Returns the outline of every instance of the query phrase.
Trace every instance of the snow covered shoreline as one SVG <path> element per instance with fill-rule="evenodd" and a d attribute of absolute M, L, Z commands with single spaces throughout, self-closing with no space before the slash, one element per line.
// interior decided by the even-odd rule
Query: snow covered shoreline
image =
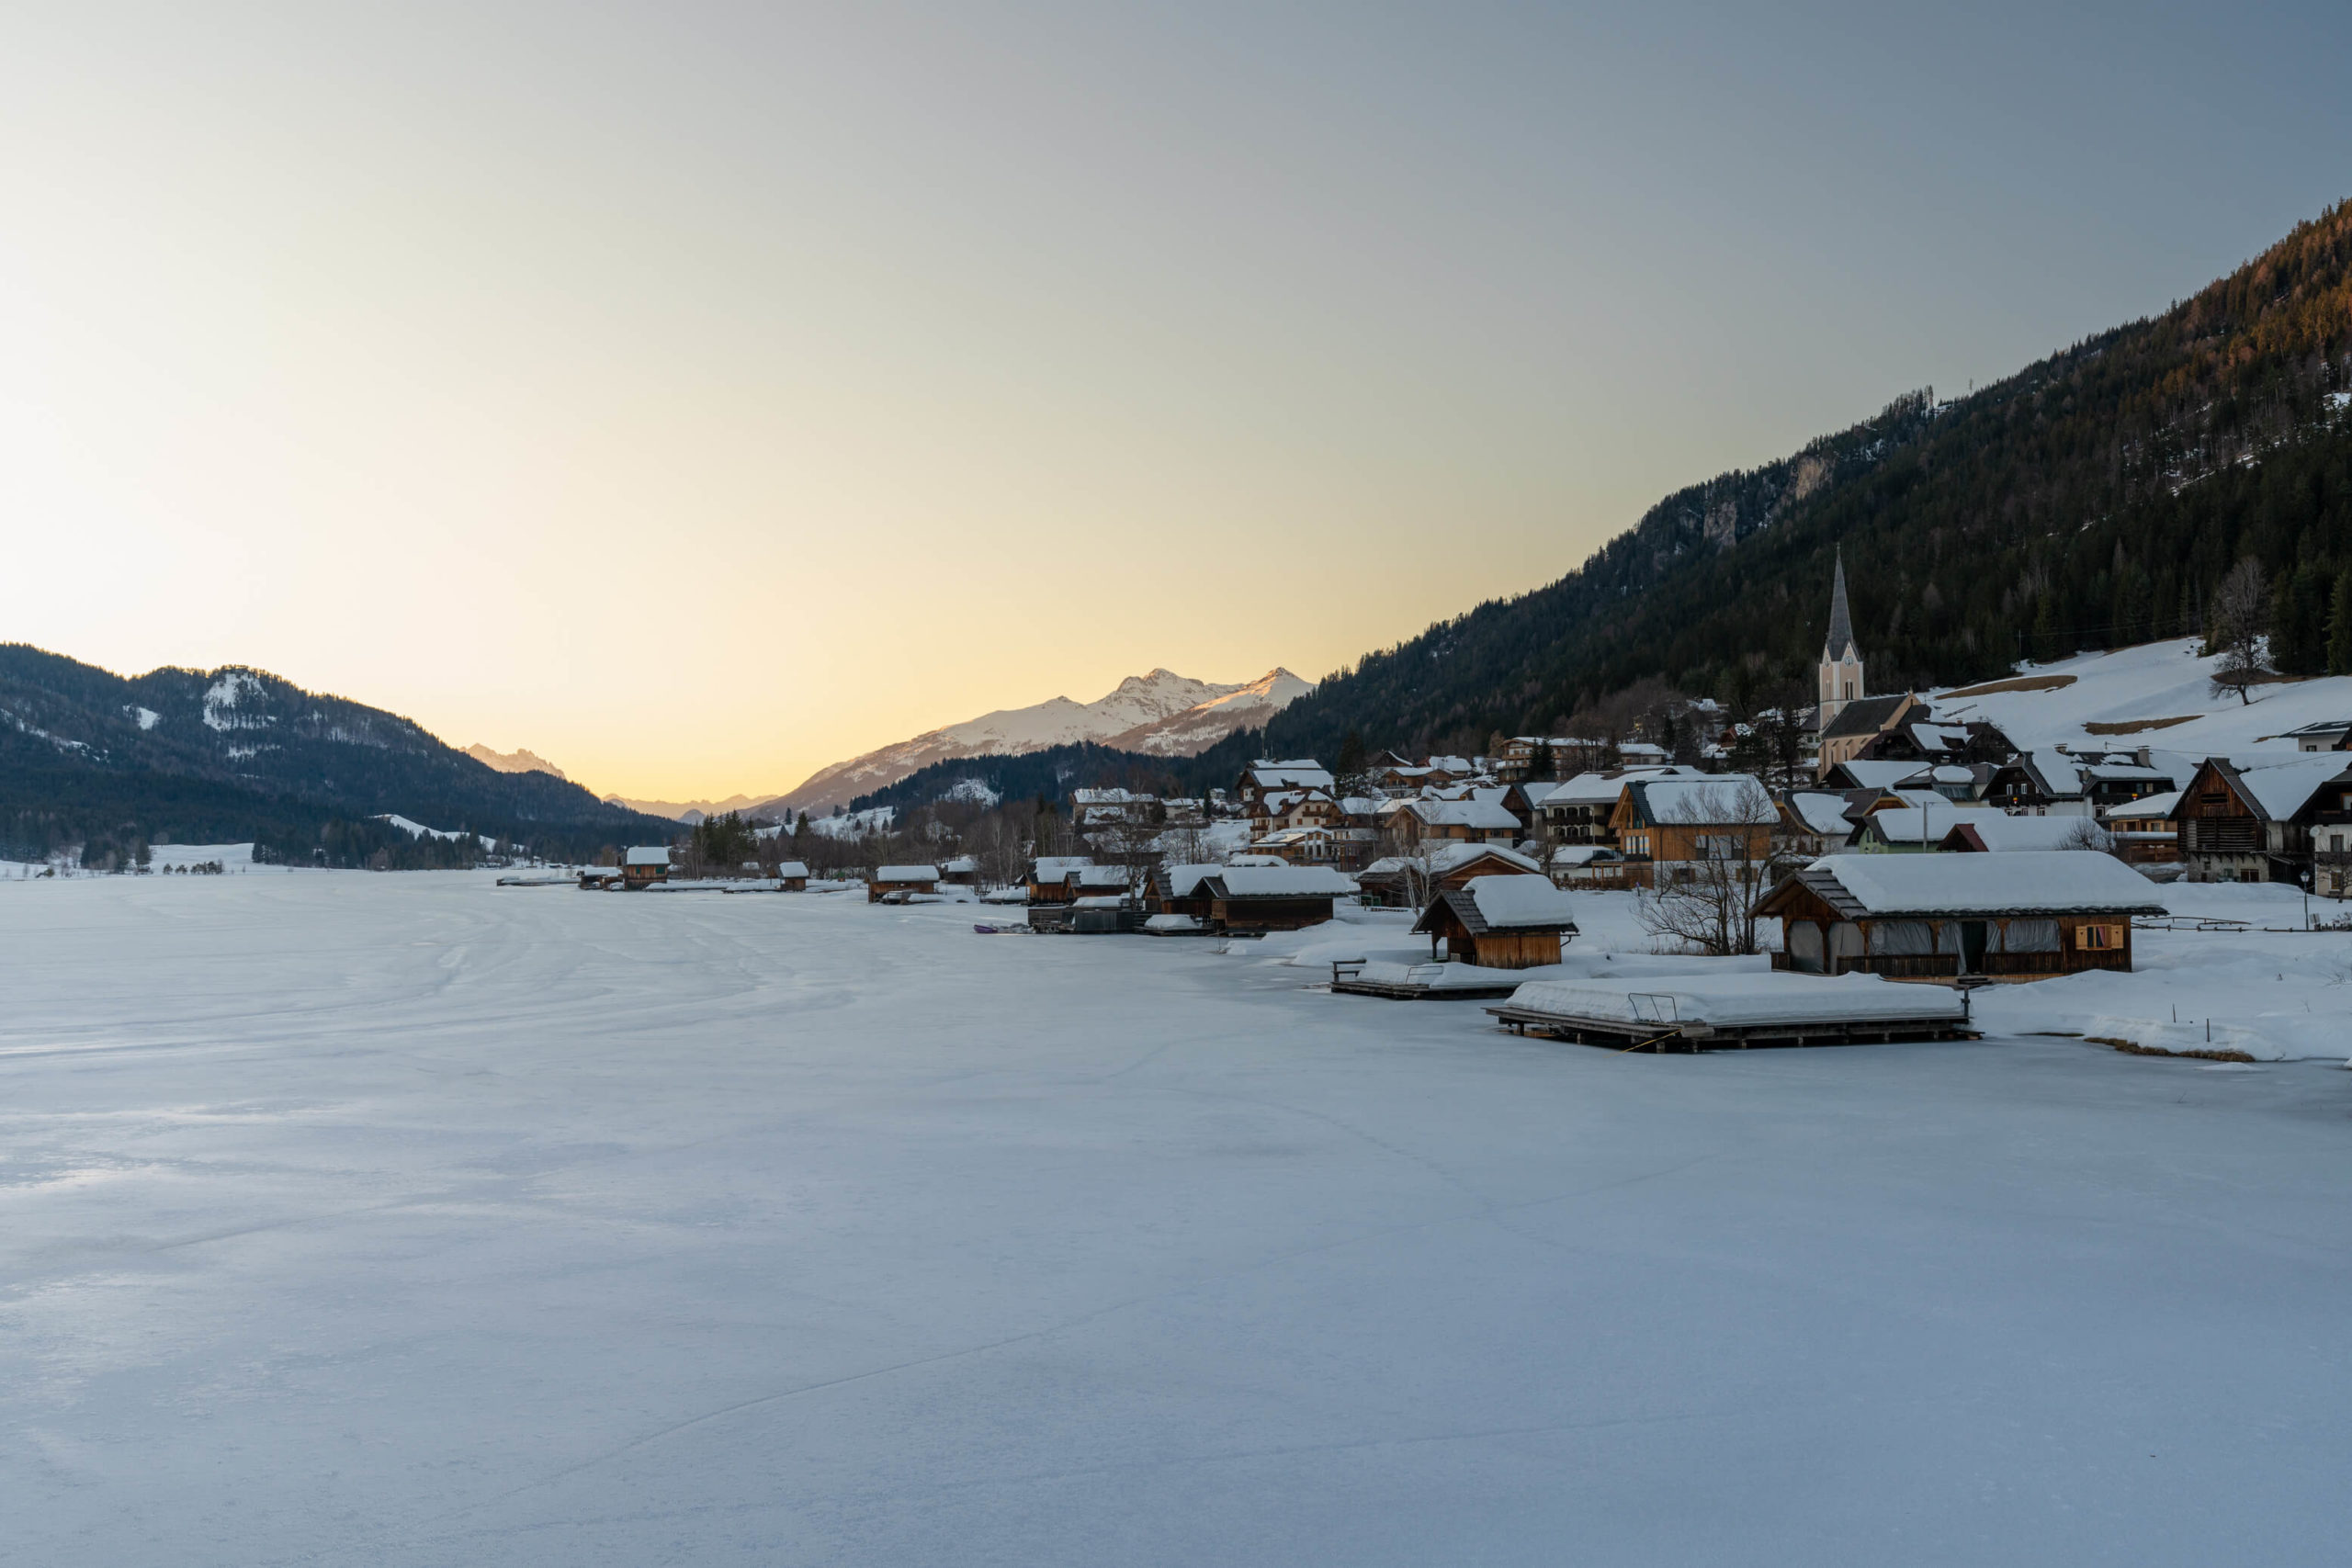
<path fill-rule="evenodd" d="M 0 887 L 8 998 L 0 1031 L 0 1531 L 28 1562 L 1679 1562 L 2324 1561 L 2334 1551 L 2352 1371 L 2341 1337 L 2352 1075 L 2310 1063 L 2219 1072 L 2036 1032 L 2102 1008 L 2050 982 L 1978 997 L 2020 1009 L 1980 1043 L 1651 1058 L 1510 1039 L 1476 1012 L 1325 996 L 1279 942 L 978 940 L 967 908 L 818 898 L 637 898 L 494 886 L 494 874 L 84 878 Z M 1673 963 L 1620 946 L 1603 903 L 1577 944 L 1589 970 Z M 2180 993 L 2233 985 L 2154 934 L 2150 975 Z M 2319 957 L 2268 984 L 2319 997 Z M 2296 937 L 2251 938 L 2229 966 L 2269 958 Z"/>

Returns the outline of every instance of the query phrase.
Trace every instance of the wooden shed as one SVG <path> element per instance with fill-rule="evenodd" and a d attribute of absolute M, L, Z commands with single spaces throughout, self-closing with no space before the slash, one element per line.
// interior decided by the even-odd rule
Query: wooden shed
<path fill-rule="evenodd" d="M 1541 874 L 1483 876 L 1465 886 L 1441 890 L 1417 921 L 1413 932 L 1430 936 L 1433 953 L 1439 939 L 1445 940 L 1448 958 L 1484 968 L 1518 969 L 1558 964 L 1564 941 L 1574 937 L 1577 929 L 1570 914 L 1571 899 Z"/>
<path fill-rule="evenodd" d="M 1032 863 L 1025 880 L 1028 904 L 1036 905 L 1068 904 L 1076 895 L 1069 884 L 1072 873 L 1093 864 L 1091 856 L 1040 856 Z"/>
<path fill-rule="evenodd" d="M 2000 979 L 2030 979 L 2094 969 L 2131 970 L 2132 917 L 2164 914 L 2145 878 L 2109 855 L 2090 851 L 2021 851 L 2017 852 L 1910 855 L 1841 854 L 1826 857 L 1785 878 L 1755 907 L 1758 915 L 1781 919 L 1783 949 L 1772 956 L 1774 968 L 1817 974 L 1871 973 L 1899 979 L 1950 979 L 1967 974 Z"/>
<path fill-rule="evenodd" d="M 622 865 L 622 886 L 625 890 L 639 890 L 658 882 L 666 882 L 671 865 L 671 852 L 667 846 L 638 846 L 625 852 Z"/>
<path fill-rule="evenodd" d="M 810 873 L 804 862 L 786 861 L 779 863 L 775 874 L 781 891 L 805 892 Z"/>
<path fill-rule="evenodd" d="M 1353 896 L 1357 891 L 1354 880 L 1329 867 L 1227 865 L 1196 884 L 1195 896 L 1206 898 L 1208 929 L 1236 935 L 1295 930 L 1331 919 L 1334 898 Z"/>
<path fill-rule="evenodd" d="M 957 856 L 944 863 L 940 879 L 943 884 L 954 886 L 978 886 L 979 869 L 977 858 L 969 856 Z"/>
<path fill-rule="evenodd" d="M 878 902 L 887 897 L 935 893 L 939 878 L 938 867 L 930 864 L 882 865 L 868 884 L 868 903 Z"/>

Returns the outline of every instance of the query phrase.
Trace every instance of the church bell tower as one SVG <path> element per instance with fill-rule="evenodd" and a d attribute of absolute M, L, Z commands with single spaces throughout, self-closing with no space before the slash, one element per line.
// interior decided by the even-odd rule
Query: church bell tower
<path fill-rule="evenodd" d="M 1819 665 L 1819 728 L 1826 732 L 1847 704 L 1866 694 L 1864 662 L 1852 633 L 1841 549 L 1837 559 L 1829 626 Z"/>

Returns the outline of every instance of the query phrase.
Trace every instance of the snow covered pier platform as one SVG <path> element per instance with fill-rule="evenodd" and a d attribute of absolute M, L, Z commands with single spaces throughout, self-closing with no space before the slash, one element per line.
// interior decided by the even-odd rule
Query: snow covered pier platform
<path fill-rule="evenodd" d="M 1818 1045 L 1975 1038 L 1963 999 L 1957 991 L 1862 976 L 1820 978 L 1782 974 L 1745 973 L 1716 976 L 1657 976 L 1623 980 L 1541 981 L 1522 985 L 1502 1007 L 1487 1009 L 1511 1032 L 1620 1048 L 1690 1051 L 1768 1046 Z"/>
<path fill-rule="evenodd" d="M 1523 984 L 1518 973 L 1454 962 L 1418 964 L 1361 960 L 1334 962 L 1331 989 L 1335 994 L 1365 996 L 1389 999 L 1489 999 L 1510 997 Z"/>

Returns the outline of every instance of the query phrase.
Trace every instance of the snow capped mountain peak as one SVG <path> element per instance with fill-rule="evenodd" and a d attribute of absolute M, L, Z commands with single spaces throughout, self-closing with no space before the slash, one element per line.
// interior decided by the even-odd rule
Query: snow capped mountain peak
<path fill-rule="evenodd" d="M 991 712 L 821 770 L 775 804 L 797 809 L 820 809 L 886 785 L 936 761 L 965 756 L 1021 754 L 1055 746 L 1088 741 L 1159 755 L 1192 755 L 1238 728 L 1258 726 L 1313 686 L 1280 667 L 1248 683 L 1202 682 L 1159 667 L 1146 674 L 1126 677 L 1101 699 L 1082 704 L 1060 695 L 1028 707 Z"/>

